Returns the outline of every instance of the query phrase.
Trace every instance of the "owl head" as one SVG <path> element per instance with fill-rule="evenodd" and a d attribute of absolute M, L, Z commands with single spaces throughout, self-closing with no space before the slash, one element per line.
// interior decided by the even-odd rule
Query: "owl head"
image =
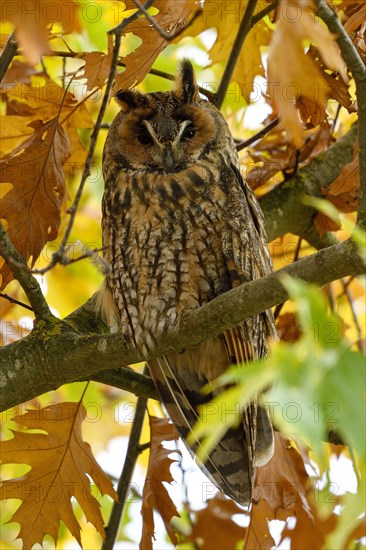
<path fill-rule="evenodd" d="M 200 98 L 192 64 L 187 60 L 182 60 L 174 91 L 143 94 L 137 91 L 126 90 L 118 93 L 116 99 L 122 109 L 111 125 L 105 149 L 119 168 L 159 172 L 179 172 L 208 153 L 223 129 L 219 126 L 226 125 L 218 110 L 210 103 Z"/>

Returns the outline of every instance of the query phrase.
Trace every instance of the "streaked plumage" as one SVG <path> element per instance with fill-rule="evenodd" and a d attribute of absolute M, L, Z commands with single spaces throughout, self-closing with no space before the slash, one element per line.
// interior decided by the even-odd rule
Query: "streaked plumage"
<path fill-rule="evenodd" d="M 182 63 L 176 91 L 145 94 L 129 91 L 118 94 L 121 110 L 112 124 L 105 145 L 103 163 L 105 190 L 103 201 L 103 243 L 107 248 L 105 258 L 112 268 L 100 295 L 106 316 L 111 319 L 116 314 L 120 320 L 122 333 L 146 354 L 152 348 L 160 335 L 176 322 L 181 312 L 196 308 L 237 285 L 265 275 L 272 270 L 261 213 L 255 197 L 240 175 L 238 158 L 232 137 L 224 118 L 213 105 L 199 97 L 191 64 L 187 61 Z M 253 318 L 219 336 L 191 349 L 149 362 L 150 369 L 170 416 L 184 439 L 197 417 L 195 408 L 204 398 L 199 389 L 227 369 L 230 364 L 244 362 L 265 356 L 268 351 L 268 343 L 275 334 L 272 314 L 268 311 Z M 272 429 L 265 411 L 254 403 L 243 411 L 243 424 L 227 433 L 205 464 L 210 476 L 226 494 L 243 503 L 250 499 L 255 464 L 266 463 L 273 453 Z"/>

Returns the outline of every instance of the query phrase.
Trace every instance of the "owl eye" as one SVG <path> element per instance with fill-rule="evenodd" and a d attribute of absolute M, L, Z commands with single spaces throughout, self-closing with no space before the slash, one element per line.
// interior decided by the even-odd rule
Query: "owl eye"
<path fill-rule="evenodd" d="M 190 125 L 186 127 L 182 134 L 182 138 L 185 139 L 190 139 L 194 137 L 196 132 L 196 130 L 193 125 Z"/>
<path fill-rule="evenodd" d="M 144 145 L 149 145 L 153 143 L 153 141 L 150 135 L 146 132 L 138 135 L 137 138 L 140 143 Z"/>

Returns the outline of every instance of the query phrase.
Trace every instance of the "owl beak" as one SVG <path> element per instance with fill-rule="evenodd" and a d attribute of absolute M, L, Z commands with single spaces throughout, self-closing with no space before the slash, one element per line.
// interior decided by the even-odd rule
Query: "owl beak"
<path fill-rule="evenodd" d="M 167 144 L 164 150 L 163 158 L 164 168 L 168 171 L 169 171 L 173 170 L 176 164 L 171 144 Z"/>

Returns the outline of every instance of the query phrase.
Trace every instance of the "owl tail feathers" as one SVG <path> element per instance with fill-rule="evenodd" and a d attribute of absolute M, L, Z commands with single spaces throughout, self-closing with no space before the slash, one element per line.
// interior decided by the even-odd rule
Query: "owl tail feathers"
<path fill-rule="evenodd" d="M 203 464 L 198 464 L 201 469 L 215 486 L 239 503 L 245 505 L 250 502 L 255 473 L 254 463 L 252 458 L 253 453 L 242 423 L 237 427 L 229 429 Z M 178 430 L 190 453 L 194 454 L 200 445 L 200 441 L 189 447 L 186 442 L 186 438 L 191 431 L 198 418 L 197 407 L 212 399 L 212 395 L 202 395 L 201 390 L 206 382 L 198 377 L 192 369 L 173 369 L 174 359 L 170 356 L 149 362 L 150 371 L 169 415 Z M 253 424 L 258 426 L 257 438 L 259 454 L 259 464 L 265 463 L 271 457 L 273 450 L 273 437 L 271 425 L 265 409 L 257 407 L 257 420 Z M 203 499 L 213 492 L 211 488 L 202 486 Z"/>

